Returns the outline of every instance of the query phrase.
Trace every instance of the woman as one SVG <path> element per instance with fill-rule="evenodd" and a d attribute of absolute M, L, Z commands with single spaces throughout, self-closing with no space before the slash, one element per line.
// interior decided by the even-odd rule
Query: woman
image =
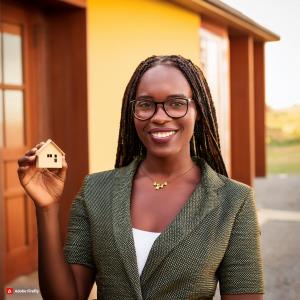
<path fill-rule="evenodd" d="M 219 280 L 222 300 L 263 299 L 263 279 L 259 240 L 259 233 L 252 190 L 247 186 L 228 178 L 221 154 L 215 111 L 207 84 L 200 70 L 191 61 L 179 56 L 153 56 L 142 62 L 136 70 L 127 86 L 124 96 L 115 169 L 87 176 L 79 193 L 72 206 L 68 235 L 63 254 L 59 234 L 60 230 L 58 221 L 59 201 L 66 176 L 66 162 L 61 170 L 38 170 L 34 168 L 35 153 L 42 143 L 30 150 L 19 162 L 19 176 L 22 184 L 35 203 L 38 226 L 39 252 L 39 275 L 41 292 L 45 299 L 86 299 L 95 280 L 98 287 L 98 299 L 212 299 Z"/>

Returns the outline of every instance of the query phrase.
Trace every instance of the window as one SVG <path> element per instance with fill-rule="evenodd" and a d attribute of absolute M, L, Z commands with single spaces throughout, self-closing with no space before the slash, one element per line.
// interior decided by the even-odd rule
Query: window
<path fill-rule="evenodd" d="M 216 112 L 219 128 L 220 139 L 222 155 L 224 159 L 227 169 L 229 169 L 230 163 L 230 109 L 229 82 L 229 44 L 227 34 L 227 32 L 219 33 L 207 29 L 202 27 L 199 32 L 200 36 L 200 47 L 201 51 L 200 64 L 209 85 L 216 110 Z"/>
<path fill-rule="evenodd" d="M 25 122 L 24 113 L 25 109 L 24 104 L 24 91 L 25 89 L 23 77 L 24 77 L 23 70 L 23 31 L 21 26 L 7 23 L 1 23 L 0 36 L 0 147 L 17 147 L 25 145 Z"/>

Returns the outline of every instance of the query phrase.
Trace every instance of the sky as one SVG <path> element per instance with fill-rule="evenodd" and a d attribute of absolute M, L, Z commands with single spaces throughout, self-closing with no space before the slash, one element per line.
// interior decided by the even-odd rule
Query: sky
<path fill-rule="evenodd" d="M 265 53 L 266 71 L 266 103 L 273 108 L 278 109 L 290 107 L 294 105 L 300 105 L 300 0 L 295 0 L 221 0 L 225 3 L 238 10 L 263 26 L 280 36 L 280 41 L 276 42 L 270 42 L 266 43 Z"/>

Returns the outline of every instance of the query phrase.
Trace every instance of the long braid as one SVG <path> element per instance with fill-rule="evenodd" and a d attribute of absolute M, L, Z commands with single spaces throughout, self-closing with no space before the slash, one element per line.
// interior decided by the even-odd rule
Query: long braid
<path fill-rule="evenodd" d="M 120 125 L 118 146 L 115 165 L 116 168 L 128 165 L 136 156 L 146 156 L 146 150 L 144 146 L 140 141 L 136 132 L 133 119 L 133 113 L 129 102 L 135 98 L 137 87 L 141 78 L 146 71 L 152 67 L 160 64 L 171 65 L 179 69 L 188 81 L 192 90 L 193 99 L 196 105 L 197 110 L 200 115 L 199 121 L 195 121 L 194 134 L 194 141 L 191 141 L 191 156 L 201 157 L 206 160 L 209 165 L 217 172 L 227 176 L 226 168 L 221 154 L 217 120 L 215 109 L 207 82 L 201 70 L 189 60 L 177 55 L 172 55 L 168 56 L 152 56 L 140 63 L 131 78 L 127 86 L 124 94 L 121 115 Z"/>

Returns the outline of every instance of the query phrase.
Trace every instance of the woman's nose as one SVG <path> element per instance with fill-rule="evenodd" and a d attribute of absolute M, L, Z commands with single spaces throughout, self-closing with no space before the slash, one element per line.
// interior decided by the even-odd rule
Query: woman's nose
<path fill-rule="evenodd" d="M 162 123 L 160 122 L 164 122 L 172 120 L 172 118 L 167 115 L 163 107 L 163 105 L 162 103 L 158 103 L 157 106 L 156 111 L 152 118 L 151 117 L 152 121 Z"/>

